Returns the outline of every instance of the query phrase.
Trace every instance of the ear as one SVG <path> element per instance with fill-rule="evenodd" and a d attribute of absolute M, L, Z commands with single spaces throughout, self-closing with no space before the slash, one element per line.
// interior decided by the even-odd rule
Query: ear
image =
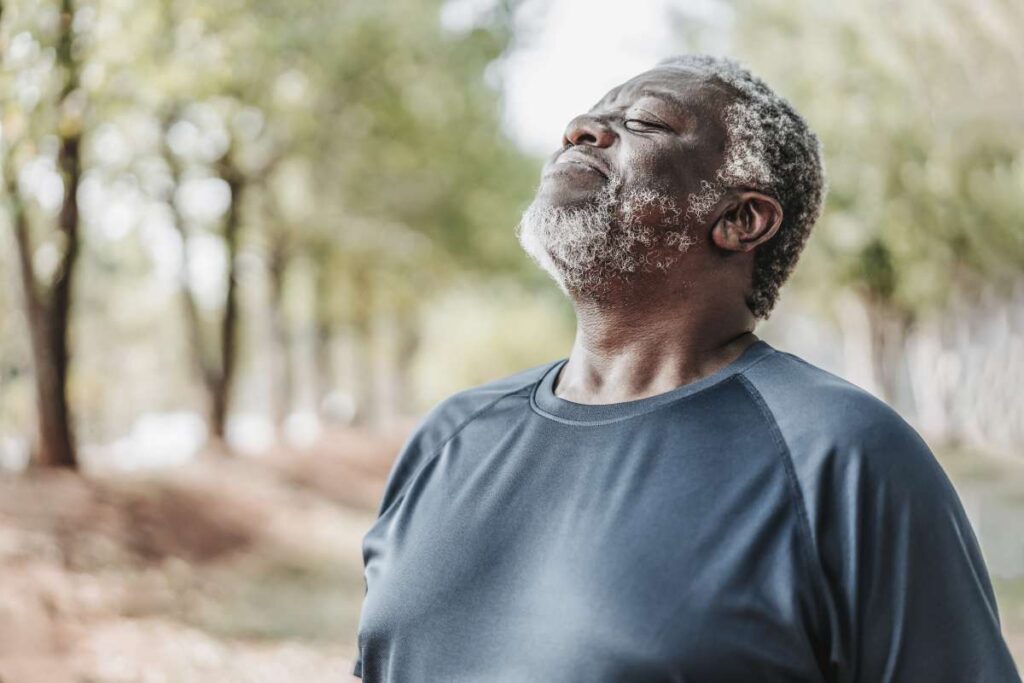
<path fill-rule="evenodd" d="M 730 251 L 747 252 L 772 238 L 780 227 L 783 217 L 782 207 L 776 199 L 756 191 L 743 191 L 728 201 L 724 210 L 712 226 L 710 237 L 711 242 L 721 249 Z"/>

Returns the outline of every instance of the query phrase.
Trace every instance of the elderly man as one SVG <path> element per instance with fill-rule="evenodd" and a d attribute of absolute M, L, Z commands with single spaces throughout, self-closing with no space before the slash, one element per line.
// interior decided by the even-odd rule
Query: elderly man
<path fill-rule="evenodd" d="M 619 683 L 632 682 L 1020 682 L 1003 637 L 991 584 L 974 535 L 950 482 L 919 435 L 891 408 L 857 387 L 757 338 L 752 330 L 769 314 L 821 210 L 825 187 L 819 142 L 802 118 L 763 82 L 731 60 L 687 55 L 671 59 L 611 90 L 590 111 L 571 121 L 516 232 L 523 247 L 572 301 L 579 320 L 570 356 L 453 395 L 433 408 L 406 442 L 389 476 L 376 521 L 363 540 L 366 588 L 354 674 L 368 681 Z"/>

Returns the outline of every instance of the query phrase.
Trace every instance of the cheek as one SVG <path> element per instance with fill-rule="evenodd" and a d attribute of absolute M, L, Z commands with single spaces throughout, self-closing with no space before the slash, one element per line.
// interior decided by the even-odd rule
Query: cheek
<path fill-rule="evenodd" d="M 625 189 L 642 190 L 653 190 L 662 194 L 676 195 L 678 188 L 679 180 L 677 171 L 663 152 L 652 145 L 637 145 L 629 154 L 620 168 L 624 169 L 623 177 Z"/>
<path fill-rule="evenodd" d="M 638 145 L 630 151 L 627 163 L 620 167 L 629 169 L 624 178 L 626 186 L 650 189 L 682 200 L 691 193 L 699 191 L 702 180 L 708 179 L 713 172 L 706 169 L 697 150 L 681 143 L 668 146 L 661 146 L 651 143 Z"/>

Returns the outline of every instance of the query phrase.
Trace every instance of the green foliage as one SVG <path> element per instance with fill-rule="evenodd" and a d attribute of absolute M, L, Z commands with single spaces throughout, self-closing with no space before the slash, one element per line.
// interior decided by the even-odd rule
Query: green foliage
<path fill-rule="evenodd" d="M 421 326 L 423 352 L 413 370 L 422 393 L 418 397 L 419 407 L 425 410 L 460 389 L 481 384 L 495 378 L 509 375 L 551 360 L 570 348 L 575 330 L 575 316 L 565 299 L 550 294 L 536 295 L 517 281 L 492 279 L 486 282 L 468 280 L 448 290 L 426 308 Z"/>
<path fill-rule="evenodd" d="M 35 170 L 24 192 L 41 279 L 62 246 L 50 225 L 55 210 L 44 191 L 53 178 L 57 127 L 70 119 L 84 131 L 82 213 L 84 243 L 73 326 L 76 349 L 70 384 L 89 440 L 119 433 L 136 412 L 163 409 L 188 390 L 188 340 L 179 301 L 182 251 L 196 258 L 188 287 L 197 292 L 201 328 L 210 331 L 223 306 L 225 209 L 207 195 L 189 200 L 190 184 L 223 194 L 226 184 L 210 185 L 234 172 L 244 179 L 238 264 L 248 311 L 258 310 L 257 271 L 279 252 L 286 272 L 283 303 L 291 324 L 366 325 L 366 314 L 412 316 L 446 281 L 470 271 L 490 274 L 524 266 L 512 230 L 534 184 L 538 162 L 521 154 L 502 131 L 498 89 L 484 78 L 489 64 L 501 55 L 510 36 L 501 20 L 461 33 L 445 31 L 439 20 L 441 1 L 311 0 L 80 0 L 74 19 L 75 39 L 69 47 L 81 63 L 80 81 L 64 112 L 55 107 L 64 80 L 55 65 L 59 1 L 14 0 L 6 2 L 0 24 L 2 134 L 5 174 Z M 150 385 L 141 371 L 167 377 L 142 401 L 118 401 L 131 384 L 142 395 Z M 244 332 L 240 342 L 244 364 L 260 347 Z M 4 329 L 17 301 L 4 298 Z M 110 433 L 90 427 L 110 424 Z"/>
<path fill-rule="evenodd" d="M 922 315 L 941 308 L 951 292 L 973 278 L 992 283 L 1012 283 L 1024 267 L 1024 127 L 1019 97 L 1024 88 L 1024 49 L 1016 37 L 1024 26 L 1024 6 L 1012 0 L 886 2 L 879 0 L 858 3 L 758 0 L 736 2 L 737 53 L 794 102 L 822 137 L 830 186 L 826 211 L 793 282 L 804 291 L 826 297 L 838 287 L 854 287 L 896 310 Z"/>
<path fill-rule="evenodd" d="M 347 3 L 321 18 L 319 29 L 306 37 L 307 60 L 316 63 L 318 87 L 312 98 L 315 124 L 307 143 L 315 150 L 314 171 L 321 193 L 338 213 L 354 214 L 366 220 L 393 224 L 419 232 L 461 267 L 485 268 L 509 265 L 516 250 L 511 229 L 534 181 L 535 163 L 517 152 L 500 127 L 496 92 L 483 81 L 484 68 L 504 49 L 496 33 L 482 28 L 460 35 L 444 34 L 437 18 L 439 4 L 402 0 L 386 3 Z M 387 262 L 387 243 L 374 248 L 375 256 Z M 349 230 L 342 219 L 333 229 Z"/>

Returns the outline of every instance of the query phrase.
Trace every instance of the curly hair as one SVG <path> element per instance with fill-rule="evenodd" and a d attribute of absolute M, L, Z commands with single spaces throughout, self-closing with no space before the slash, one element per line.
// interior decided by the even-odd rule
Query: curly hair
<path fill-rule="evenodd" d="M 786 100 L 779 96 L 763 81 L 733 59 L 708 55 L 688 54 L 668 58 L 658 63 L 657 67 L 674 67 L 694 70 L 725 85 L 731 91 L 732 100 L 722 113 L 727 136 L 724 162 L 712 181 L 704 181 L 700 192 L 691 197 L 689 212 L 700 218 L 709 211 L 728 188 L 739 187 L 760 191 L 775 198 L 783 207 L 783 220 L 775 236 L 756 250 L 751 290 L 745 301 L 756 318 L 767 318 L 775 304 L 781 287 L 793 270 L 814 225 L 820 215 L 827 189 L 821 143 L 805 121 Z"/>

